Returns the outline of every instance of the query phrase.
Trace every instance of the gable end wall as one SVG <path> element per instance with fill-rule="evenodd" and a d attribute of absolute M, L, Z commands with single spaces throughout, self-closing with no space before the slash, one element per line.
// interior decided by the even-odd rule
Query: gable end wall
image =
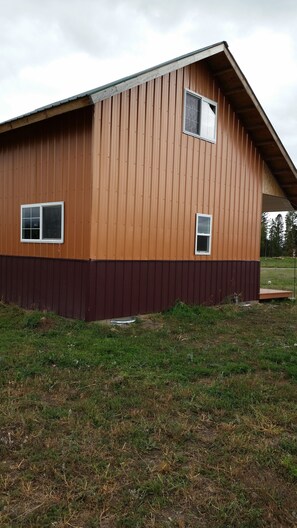
<path fill-rule="evenodd" d="M 91 259 L 98 260 L 259 260 L 263 164 L 259 154 L 208 69 L 205 63 L 199 62 L 151 81 L 96 104 L 94 113 L 93 162 L 93 184 L 91 234 Z M 216 145 L 183 133 L 183 100 L 185 87 L 218 102 L 218 124 Z M 197 212 L 213 215 L 212 256 L 194 256 L 195 216 Z"/>

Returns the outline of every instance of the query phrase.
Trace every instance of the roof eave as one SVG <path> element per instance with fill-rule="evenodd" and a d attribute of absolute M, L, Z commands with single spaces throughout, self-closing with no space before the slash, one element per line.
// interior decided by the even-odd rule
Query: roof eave
<path fill-rule="evenodd" d="M 20 116 L 17 118 L 4 122 L 0 124 L 0 134 L 6 132 L 39 122 L 47 119 L 53 117 L 75 110 L 83 108 L 93 103 L 88 95 L 82 95 L 84 96 L 74 98 L 74 99 L 62 101 L 48 106 L 41 109 L 38 109 L 33 112 Z"/>

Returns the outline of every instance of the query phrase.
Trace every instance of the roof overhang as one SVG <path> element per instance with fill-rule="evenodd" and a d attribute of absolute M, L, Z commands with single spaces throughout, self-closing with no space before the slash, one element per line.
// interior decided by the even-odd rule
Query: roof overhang
<path fill-rule="evenodd" d="M 206 62 L 212 74 L 216 79 L 223 93 L 227 98 L 253 142 L 294 209 L 297 209 L 297 171 L 292 161 L 245 77 L 229 50 L 227 42 L 221 42 L 164 63 L 136 74 L 70 98 L 36 110 L 30 113 L 5 122 L 0 124 L 0 134 L 9 131 L 71 111 L 91 105 L 168 73 L 202 60 Z"/>
<path fill-rule="evenodd" d="M 283 197 L 276 196 L 263 193 L 262 198 L 262 212 L 272 212 L 291 211 L 295 209 L 293 207 L 289 200 Z"/>
<path fill-rule="evenodd" d="M 237 63 L 227 47 L 222 52 L 206 60 L 213 74 L 217 79 L 222 91 L 227 98 L 256 147 L 275 178 L 284 192 L 293 209 L 297 209 L 297 170 L 266 114 Z"/>
<path fill-rule="evenodd" d="M 0 123 L 0 134 L 6 132 L 30 125 L 68 112 L 89 106 L 91 103 L 89 96 L 85 95 L 77 96 L 77 97 L 58 102 L 35 110 L 29 113 L 7 121 Z"/>

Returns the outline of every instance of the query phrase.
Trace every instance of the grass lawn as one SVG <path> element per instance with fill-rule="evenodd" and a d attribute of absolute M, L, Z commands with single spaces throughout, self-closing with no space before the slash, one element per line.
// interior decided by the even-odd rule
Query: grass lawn
<path fill-rule="evenodd" d="M 278 257 L 274 258 L 266 257 L 261 257 L 261 267 L 270 268 L 291 268 L 293 269 L 295 264 L 295 260 L 297 265 L 297 260 L 293 258 L 291 257 Z"/>
<path fill-rule="evenodd" d="M 294 270 L 287 268 L 270 268 L 261 268 L 260 279 L 260 285 L 262 288 L 275 289 L 287 290 L 294 291 Z M 296 277 L 297 279 L 297 272 Z"/>
<path fill-rule="evenodd" d="M 294 293 L 294 273 L 295 273 L 297 282 L 297 270 L 294 272 L 294 265 L 296 265 L 295 259 L 288 257 L 283 257 L 279 258 L 261 258 L 261 262 L 260 285 L 263 288 L 290 290 Z M 297 294 L 297 284 L 295 288 Z"/>
<path fill-rule="evenodd" d="M 48 314 L 25 312 L 15 307 L 0 304 L 1 425 L 0 429 L 0 526 L 4 528 L 137 528 L 218 528 L 297 527 L 297 304 L 289 302 L 278 304 L 262 304 L 246 307 L 226 305 L 216 308 L 177 306 L 168 313 L 144 318 L 125 328 L 99 323 L 88 324 L 67 320 Z"/>

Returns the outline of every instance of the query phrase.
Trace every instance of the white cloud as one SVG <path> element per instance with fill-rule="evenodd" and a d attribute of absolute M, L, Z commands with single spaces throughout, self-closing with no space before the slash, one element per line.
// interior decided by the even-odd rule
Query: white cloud
<path fill-rule="evenodd" d="M 241 68 L 245 74 L 259 99 L 268 106 L 272 105 L 281 98 L 283 91 L 288 87 L 296 85 L 297 81 L 297 70 L 296 66 L 297 58 L 294 48 L 294 42 L 292 36 L 283 32 L 276 32 L 268 28 L 260 28 L 243 38 L 237 38 L 232 41 L 232 47 L 236 52 L 236 58 Z"/>
<path fill-rule="evenodd" d="M 236 50 L 236 59 L 247 78 L 255 93 L 282 141 L 292 158 L 297 162 L 297 111 L 294 105 L 297 83 L 297 57 L 294 39 L 290 34 L 274 31 L 268 28 L 259 28 L 244 38 L 237 38 L 232 41 L 232 49 Z"/>
<path fill-rule="evenodd" d="M 293 101 L 297 88 L 297 17 L 296 0 L 249 0 L 211 0 L 207 2 L 200 0 L 151 0 L 115 0 L 111 3 L 107 0 L 18 0 L 0 1 L 1 11 L 0 55 L 0 121 L 100 85 L 185 53 L 222 40 L 228 40 L 232 52 L 293 158 L 297 161 L 297 110 Z"/>

